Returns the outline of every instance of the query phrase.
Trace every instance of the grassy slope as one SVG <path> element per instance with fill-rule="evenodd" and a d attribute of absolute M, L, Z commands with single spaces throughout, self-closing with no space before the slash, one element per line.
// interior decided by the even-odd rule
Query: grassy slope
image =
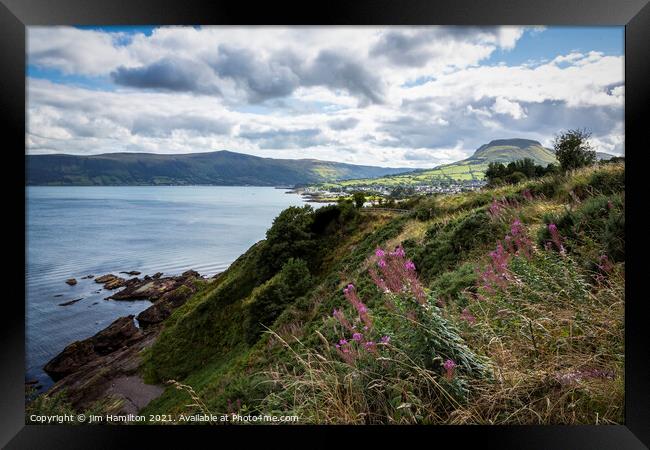
<path fill-rule="evenodd" d="M 340 289 L 354 279 L 370 308 L 380 308 L 381 299 L 367 277 L 367 259 L 376 247 L 403 244 L 409 257 L 413 258 L 429 295 L 445 304 L 440 313 L 459 328 L 466 343 L 474 351 L 488 358 L 496 369 L 496 380 L 477 381 L 472 401 L 446 417 L 436 418 L 437 423 L 568 423 L 621 422 L 623 390 L 623 262 L 617 262 L 606 285 L 591 285 L 587 281 L 600 254 L 620 255 L 620 223 L 624 207 L 623 166 L 613 165 L 600 168 L 583 170 L 567 178 L 537 180 L 493 190 L 441 197 L 437 202 L 434 218 L 420 222 L 413 217 L 374 213 L 361 216 L 322 243 L 322 260 L 314 271 L 315 281 L 310 292 L 288 305 L 270 328 L 289 343 L 299 338 L 302 349 L 318 349 L 323 345 L 316 331 L 326 334 L 332 309 L 346 305 Z M 273 390 L 272 373 L 283 374 L 283 379 L 297 377 L 295 355 L 276 338 L 264 334 L 255 344 L 245 342 L 246 306 L 262 279 L 255 275 L 261 243 L 242 256 L 211 289 L 192 299 L 172 315 L 161 338 L 149 353 L 144 371 L 150 381 L 175 379 L 191 385 L 212 413 L 227 413 L 230 402 L 241 401 L 242 411 L 263 412 L 263 400 Z M 518 288 L 479 304 L 471 303 L 471 291 L 476 282 L 476 269 L 484 267 L 489 260 L 487 254 L 509 229 L 509 222 L 488 221 L 487 207 L 494 198 L 517 200 L 519 206 L 509 212 L 522 220 L 533 240 L 545 238 L 545 221 L 555 221 L 566 239 L 569 256 L 564 260 L 543 252 L 533 263 L 520 263 L 518 277 L 535 295 Z M 172 387 L 143 410 L 147 413 L 186 413 L 191 399 L 186 392 Z M 556 381 L 555 375 L 577 373 L 595 366 L 607 368 L 614 376 L 564 386 Z M 478 319 L 473 327 L 458 318 L 461 310 L 467 306 Z M 527 188 L 534 196 L 534 201 L 524 201 L 521 194 Z M 332 404 L 320 404 L 318 409 L 324 414 Z M 580 292 L 565 291 L 571 286 L 585 287 Z M 304 411 L 304 420 L 317 420 Z M 551 277 L 538 285 L 536 280 Z"/>
<path fill-rule="evenodd" d="M 335 183 L 324 183 L 320 185 L 324 188 L 329 188 L 341 186 L 389 186 L 423 184 L 434 182 L 482 180 L 489 162 L 500 162 L 505 163 L 526 158 L 531 158 L 538 164 L 544 166 L 557 162 L 553 153 L 540 145 L 535 144 L 522 147 L 514 145 L 492 145 L 488 144 L 478 149 L 472 157 L 464 160 L 430 169 L 403 174 L 393 175 L 371 179 L 365 179 L 347 180 Z"/>

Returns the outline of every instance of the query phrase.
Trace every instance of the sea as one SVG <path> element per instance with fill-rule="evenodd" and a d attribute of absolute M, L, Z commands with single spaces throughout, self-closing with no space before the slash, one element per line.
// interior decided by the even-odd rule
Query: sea
<path fill-rule="evenodd" d="M 280 212 L 290 206 L 303 206 L 305 202 L 300 195 L 271 187 L 168 186 L 55 187 L 30 186 L 26 188 L 26 381 L 37 381 L 43 391 L 54 383 L 43 370 L 43 366 L 73 341 L 90 337 L 121 316 L 136 315 L 150 305 L 150 301 L 117 301 L 105 299 L 112 293 L 85 276 L 98 276 L 110 273 L 128 278 L 122 271 L 140 271 L 142 276 L 162 271 L 164 275 L 177 275 L 192 268 L 208 278 L 223 271 L 252 245 L 265 237 L 265 233 Z M 71 287 L 64 281 L 73 277 L 79 282 Z M 66 307 L 59 304 L 78 299 L 82 299 Z"/>

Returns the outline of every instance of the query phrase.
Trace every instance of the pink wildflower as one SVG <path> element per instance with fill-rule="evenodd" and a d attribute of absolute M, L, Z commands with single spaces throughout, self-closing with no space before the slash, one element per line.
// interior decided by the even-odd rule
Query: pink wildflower
<path fill-rule="evenodd" d="M 352 339 L 355 341 L 360 342 L 362 340 L 363 336 L 361 333 L 354 333 Z"/>
<path fill-rule="evenodd" d="M 415 266 L 415 265 L 411 260 L 407 260 L 404 266 L 405 266 L 406 270 L 410 270 L 413 271 L 416 269 Z"/>
<path fill-rule="evenodd" d="M 562 238 L 560 235 L 556 225 L 553 223 L 548 224 L 548 229 L 551 235 L 552 241 L 555 244 L 561 255 L 565 255 L 565 249 L 562 244 Z"/>
<path fill-rule="evenodd" d="M 385 251 L 379 248 L 377 248 L 375 252 L 375 255 L 379 258 L 383 258 L 385 255 Z"/>
<path fill-rule="evenodd" d="M 461 319 L 466 321 L 471 324 L 475 323 L 476 319 L 469 311 L 468 308 L 464 308 L 460 316 Z"/>
<path fill-rule="evenodd" d="M 452 379 L 454 374 L 454 370 L 457 365 L 453 360 L 449 359 L 448 359 L 444 362 L 443 366 L 446 372 L 445 377 L 450 380 Z"/>

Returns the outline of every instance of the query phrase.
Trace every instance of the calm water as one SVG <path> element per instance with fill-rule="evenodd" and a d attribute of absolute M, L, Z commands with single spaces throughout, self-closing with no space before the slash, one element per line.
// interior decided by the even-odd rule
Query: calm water
<path fill-rule="evenodd" d="M 148 275 L 160 271 L 167 275 L 175 275 L 191 268 L 208 277 L 222 271 L 253 244 L 263 238 L 274 217 L 288 206 L 305 204 L 298 195 L 285 193 L 282 189 L 258 187 L 27 187 L 26 338 L 27 379 L 38 379 L 45 388 L 53 383 L 42 370 L 42 366 L 72 341 L 89 337 L 121 316 L 138 313 L 150 305 L 148 301 L 123 302 L 104 300 L 110 293 L 92 280 L 81 280 L 87 274 L 99 275 L 136 270 Z M 58 306 L 59 303 L 84 297 L 81 301 L 69 306 Z M 78 280 L 78 285 L 68 286 L 64 281 L 72 276 Z"/>

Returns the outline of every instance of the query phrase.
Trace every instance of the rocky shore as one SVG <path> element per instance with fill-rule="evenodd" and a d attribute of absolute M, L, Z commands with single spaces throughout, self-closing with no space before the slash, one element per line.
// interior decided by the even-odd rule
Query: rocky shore
<path fill-rule="evenodd" d="M 94 281 L 109 290 L 122 289 L 106 298 L 114 301 L 150 300 L 153 304 L 136 316 L 131 315 L 118 318 L 107 327 L 89 338 L 71 343 L 44 366 L 44 370 L 55 382 L 47 394 L 64 391 L 72 406 L 80 411 L 88 408 L 99 399 L 109 400 L 113 414 L 133 414 L 162 393 L 164 387 L 145 384 L 137 371 L 141 364 L 142 351 L 153 344 L 162 329 L 163 322 L 177 308 L 184 304 L 199 288 L 202 283 L 215 280 L 203 278 L 197 271 L 189 270 L 178 276 L 163 277 L 161 273 L 128 279 L 111 274 L 95 277 Z M 128 275 L 141 275 L 138 271 L 122 272 Z"/>

